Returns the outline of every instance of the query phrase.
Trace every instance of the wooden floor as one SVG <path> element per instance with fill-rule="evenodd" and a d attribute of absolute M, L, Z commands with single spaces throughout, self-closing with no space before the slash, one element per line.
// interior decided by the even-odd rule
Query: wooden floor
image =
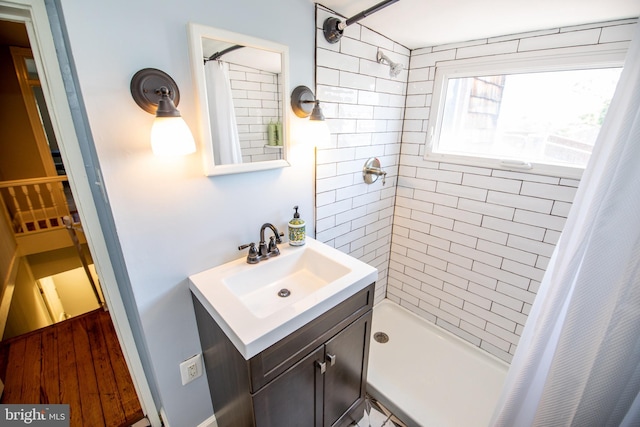
<path fill-rule="evenodd" d="M 0 403 L 51 404 L 65 403 L 70 405 L 70 427 L 97 426 L 113 427 L 130 425 L 142 419 L 143 414 L 108 313 L 99 309 L 94 311 L 0 343 L 0 377 L 6 385 Z"/>

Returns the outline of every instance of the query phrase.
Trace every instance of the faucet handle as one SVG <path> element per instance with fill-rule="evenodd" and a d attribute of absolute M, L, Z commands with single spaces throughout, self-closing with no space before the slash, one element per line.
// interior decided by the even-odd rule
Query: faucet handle
<path fill-rule="evenodd" d="M 282 240 L 279 238 L 284 236 L 284 232 L 280 232 L 275 236 L 276 242 L 277 243 L 279 244 L 282 243 Z"/>
<path fill-rule="evenodd" d="M 249 248 L 248 254 L 247 257 L 247 263 L 252 264 L 258 263 L 259 261 L 259 256 L 258 251 L 256 248 L 255 243 L 251 242 L 251 243 L 238 246 L 238 250 L 242 250 L 248 248 Z"/>
<path fill-rule="evenodd" d="M 268 247 L 268 254 L 271 256 L 276 256 L 280 254 L 280 252 L 276 244 L 277 243 L 281 243 L 281 241 L 278 236 L 277 240 L 275 236 L 270 236 L 270 241 Z"/>

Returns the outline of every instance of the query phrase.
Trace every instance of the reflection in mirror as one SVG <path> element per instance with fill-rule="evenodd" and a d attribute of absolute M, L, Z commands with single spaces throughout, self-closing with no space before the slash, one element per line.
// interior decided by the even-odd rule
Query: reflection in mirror
<path fill-rule="evenodd" d="M 205 171 L 207 175 L 216 175 L 274 168 L 286 166 L 287 142 L 286 112 L 288 108 L 288 50 L 286 46 L 240 34 L 189 23 L 190 45 L 193 71 L 198 92 Z"/>
<path fill-rule="evenodd" d="M 235 45 L 211 39 L 203 39 L 205 78 L 210 115 L 210 123 L 213 141 L 214 156 L 218 164 L 230 164 L 281 159 L 282 150 L 280 98 L 281 54 L 240 45 Z"/>

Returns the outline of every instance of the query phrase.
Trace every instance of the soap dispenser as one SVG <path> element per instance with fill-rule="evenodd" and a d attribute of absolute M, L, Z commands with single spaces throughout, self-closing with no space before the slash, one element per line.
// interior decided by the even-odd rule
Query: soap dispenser
<path fill-rule="evenodd" d="M 292 246 L 300 246 L 305 244 L 306 231 L 305 230 L 305 220 L 300 219 L 300 215 L 298 212 L 298 206 L 294 206 L 295 212 L 293 218 L 289 222 L 288 226 L 289 234 L 289 244 Z"/>

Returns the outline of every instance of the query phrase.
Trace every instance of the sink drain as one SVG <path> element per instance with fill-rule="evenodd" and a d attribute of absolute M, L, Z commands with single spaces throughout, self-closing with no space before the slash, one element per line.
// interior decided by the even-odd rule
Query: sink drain
<path fill-rule="evenodd" d="M 288 289 L 284 288 L 278 292 L 278 296 L 284 298 L 290 296 L 291 292 Z"/>
<path fill-rule="evenodd" d="M 374 340 L 380 343 L 386 343 L 389 341 L 389 337 L 386 333 L 382 332 L 375 332 L 373 336 Z"/>

